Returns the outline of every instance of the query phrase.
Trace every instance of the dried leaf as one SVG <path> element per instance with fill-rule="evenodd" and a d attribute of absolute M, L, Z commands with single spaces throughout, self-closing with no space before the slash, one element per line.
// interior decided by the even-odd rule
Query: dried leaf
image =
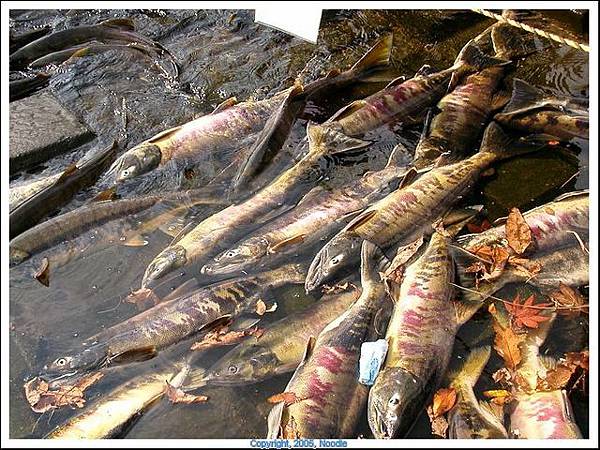
<path fill-rule="evenodd" d="M 137 306 L 141 306 L 147 301 L 151 300 L 155 305 L 160 302 L 160 298 L 156 295 L 152 289 L 148 288 L 141 288 L 132 292 L 127 296 L 126 301 L 130 303 L 136 304 Z"/>
<path fill-rule="evenodd" d="M 263 314 L 268 313 L 276 311 L 277 307 L 277 303 L 276 302 L 269 308 L 268 308 L 263 300 L 259 299 L 256 304 L 256 313 L 260 316 L 265 315 Z"/>
<path fill-rule="evenodd" d="M 441 416 L 434 416 L 432 406 L 427 406 L 427 413 L 429 417 L 432 431 L 432 434 L 445 438 L 447 437 L 448 423 L 446 419 L 443 415 Z"/>
<path fill-rule="evenodd" d="M 49 261 L 47 257 L 44 257 L 38 270 L 34 273 L 33 277 L 46 287 L 49 287 Z"/>
<path fill-rule="evenodd" d="M 203 395 L 195 395 L 189 394 L 180 389 L 173 386 L 166 380 L 166 387 L 165 392 L 167 397 L 170 402 L 175 404 L 180 403 L 186 404 L 201 403 L 208 401 L 208 397 Z"/>
<path fill-rule="evenodd" d="M 58 390 L 50 391 L 48 383 L 38 378 L 34 378 L 24 385 L 26 398 L 34 412 L 41 413 L 64 406 L 68 406 L 82 408 L 85 404 L 84 391 L 101 378 L 104 374 L 97 372 L 81 378 L 73 385 L 61 385 Z"/>
<path fill-rule="evenodd" d="M 539 323 L 545 322 L 551 318 L 547 315 L 543 315 L 544 310 L 538 308 L 546 308 L 554 306 L 550 303 L 544 303 L 534 304 L 535 296 L 531 295 L 521 303 L 520 295 L 518 293 L 511 303 L 506 303 L 505 306 L 511 316 L 512 322 L 516 327 L 521 328 L 525 327 L 530 328 L 538 328 Z"/>
<path fill-rule="evenodd" d="M 261 337 L 264 332 L 264 330 L 257 327 L 253 327 L 249 329 L 237 331 L 238 330 L 229 331 L 229 325 L 223 325 L 206 334 L 202 340 L 192 344 L 191 349 L 195 351 L 200 350 L 205 350 L 214 347 L 239 344 L 245 337 L 251 336 L 255 336 L 257 339 Z"/>
<path fill-rule="evenodd" d="M 567 311 L 567 313 L 573 313 L 576 315 L 581 312 L 583 306 L 587 306 L 585 298 L 576 290 L 561 282 L 558 290 L 550 294 L 550 298 L 555 302 L 556 306 L 563 308 L 573 308 L 573 311 Z"/>
<path fill-rule="evenodd" d="M 483 395 L 488 398 L 490 398 L 509 397 L 511 395 L 509 391 L 502 389 L 499 389 L 495 390 L 491 390 L 483 391 Z"/>
<path fill-rule="evenodd" d="M 435 418 L 444 414 L 450 410 L 456 403 L 457 395 L 455 388 L 441 388 L 433 395 L 432 412 Z"/>
<path fill-rule="evenodd" d="M 505 227 L 508 244 L 516 253 L 520 255 L 523 254 L 532 243 L 532 234 L 528 224 L 527 224 L 520 211 L 516 208 L 512 208 L 508 216 Z"/>
<path fill-rule="evenodd" d="M 512 379 L 512 376 L 510 371 L 505 367 L 503 367 L 495 372 L 492 376 L 493 380 L 497 383 L 506 384 L 510 384 Z"/>
<path fill-rule="evenodd" d="M 547 371 L 545 377 L 541 378 L 538 378 L 537 389 L 539 390 L 548 391 L 562 389 L 566 387 L 569 383 L 576 371 L 589 371 L 589 351 L 583 351 L 581 352 L 569 352 L 557 363 L 555 368 Z"/>
<path fill-rule="evenodd" d="M 325 284 L 322 287 L 322 293 L 327 295 L 336 294 L 340 292 L 357 289 L 356 285 L 348 281 L 344 281 L 336 284 L 332 286 Z"/>
<path fill-rule="evenodd" d="M 580 366 L 584 371 L 589 371 L 589 351 L 586 350 L 581 352 L 569 352 L 565 354 L 565 360 L 568 364 Z"/>
<path fill-rule="evenodd" d="M 524 340 L 525 336 L 521 334 L 517 334 L 509 327 L 503 328 L 496 319 L 493 319 L 493 327 L 495 332 L 494 347 L 498 353 L 503 359 L 507 367 L 514 371 L 521 360 L 521 352 L 519 346 Z"/>
<path fill-rule="evenodd" d="M 284 393 L 277 394 L 270 396 L 267 400 L 268 403 L 277 403 L 284 402 L 285 406 L 289 406 L 295 403 L 302 401 L 303 399 L 298 397 L 295 393 L 291 392 L 282 392 Z"/>
<path fill-rule="evenodd" d="M 480 233 L 489 229 L 493 226 L 492 225 L 488 219 L 483 219 L 483 220 L 480 225 L 478 225 L 471 223 L 467 223 L 467 228 L 470 233 Z"/>
<path fill-rule="evenodd" d="M 541 264 L 537 262 L 528 259 L 511 256 L 507 262 L 516 269 L 520 273 L 524 276 L 528 278 L 532 278 L 540 272 L 542 268 Z"/>

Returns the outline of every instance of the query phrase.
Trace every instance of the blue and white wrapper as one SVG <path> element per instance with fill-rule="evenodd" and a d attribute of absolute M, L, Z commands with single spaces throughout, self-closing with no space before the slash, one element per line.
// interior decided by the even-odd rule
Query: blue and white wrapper
<path fill-rule="evenodd" d="M 364 342 L 361 347 L 361 351 L 359 365 L 359 383 L 369 386 L 373 385 L 387 354 L 388 346 L 387 340 L 383 339 L 380 339 L 374 342 Z"/>

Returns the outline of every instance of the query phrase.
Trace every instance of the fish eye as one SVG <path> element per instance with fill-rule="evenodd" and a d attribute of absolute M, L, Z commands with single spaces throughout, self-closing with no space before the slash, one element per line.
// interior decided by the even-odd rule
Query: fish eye
<path fill-rule="evenodd" d="M 342 260 L 343 259 L 343 255 L 340 254 L 331 259 L 331 264 L 335 266 L 335 265 L 339 264 Z"/>
<path fill-rule="evenodd" d="M 230 250 L 226 252 L 225 256 L 228 258 L 234 258 L 232 257 L 236 256 L 237 252 L 233 251 L 234 250 Z"/>
<path fill-rule="evenodd" d="M 233 374 L 237 373 L 238 369 L 237 366 L 231 365 L 233 366 L 229 366 L 228 370 L 229 374 Z"/>
<path fill-rule="evenodd" d="M 67 360 L 66 358 L 63 357 L 56 359 L 54 362 L 55 365 L 61 367 L 66 365 L 68 361 Z"/>
<path fill-rule="evenodd" d="M 129 170 L 127 169 L 122 171 L 122 176 L 126 176 L 125 177 L 129 175 Z"/>

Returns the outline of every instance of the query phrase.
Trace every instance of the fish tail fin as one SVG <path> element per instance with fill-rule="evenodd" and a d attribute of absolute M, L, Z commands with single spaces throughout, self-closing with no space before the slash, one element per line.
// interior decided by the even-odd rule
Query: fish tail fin
<path fill-rule="evenodd" d="M 486 127 L 480 148 L 480 153 L 488 153 L 494 155 L 497 160 L 505 159 L 520 155 L 534 152 L 547 147 L 547 140 L 539 139 L 520 139 L 509 136 L 496 122 L 492 122 Z"/>
<path fill-rule="evenodd" d="M 491 346 L 484 346 L 473 349 L 456 370 L 449 372 L 448 377 L 452 385 L 459 386 L 464 386 L 472 389 L 477 382 L 491 355 Z"/>
<path fill-rule="evenodd" d="M 506 23 L 497 23 L 492 27 L 491 34 L 492 44 L 496 54 L 509 59 L 521 58 L 538 51 L 534 37 L 530 33 L 526 32 Z"/>
<path fill-rule="evenodd" d="M 118 29 L 126 31 L 134 31 L 135 29 L 134 21 L 129 18 L 115 18 L 109 19 L 104 21 L 99 24 L 106 27 Z"/>
<path fill-rule="evenodd" d="M 515 77 L 513 81 L 513 88 L 511 98 L 503 112 L 499 114 L 500 118 L 506 118 L 536 109 L 549 107 L 559 109 L 567 105 L 567 100 L 562 100 L 547 94 L 524 81 Z"/>
<path fill-rule="evenodd" d="M 325 153 L 331 155 L 343 153 L 351 150 L 358 149 L 368 146 L 370 142 L 350 137 L 337 130 L 332 126 L 326 126 L 309 123 L 307 127 L 307 133 L 309 142 L 310 152 L 315 151 Z"/>
<path fill-rule="evenodd" d="M 389 65 L 390 61 L 393 39 L 393 34 L 389 33 L 379 40 L 375 45 L 371 47 L 363 57 L 352 66 L 350 70 L 357 75 L 362 75 L 376 68 L 377 68 Z"/>
<path fill-rule="evenodd" d="M 468 72 L 476 72 L 490 67 L 507 65 L 511 63 L 511 61 L 491 56 L 486 54 L 471 40 L 463 47 L 456 59 L 451 69 Z"/>

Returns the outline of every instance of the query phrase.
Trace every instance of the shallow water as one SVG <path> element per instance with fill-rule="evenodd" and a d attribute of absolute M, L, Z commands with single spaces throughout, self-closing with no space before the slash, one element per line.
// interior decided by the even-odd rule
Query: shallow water
<path fill-rule="evenodd" d="M 175 81 L 148 59 L 130 52 L 114 50 L 80 59 L 61 68 L 48 87 L 66 107 L 82 119 L 99 136 L 94 143 L 13 178 L 11 186 L 54 173 L 83 154 L 88 148 L 116 138 L 123 151 L 160 131 L 212 111 L 217 104 L 230 97 L 261 99 L 288 86 L 299 75 L 308 80 L 334 67 L 347 68 L 383 34 L 394 30 L 394 48 L 389 77 L 414 74 L 424 63 L 438 69 L 449 67 L 462 46 L 494 22 L 474 13 L 446 11 L 325 11 L 317 46 L 253 22 L 253 11 L 135 10 L 40 10 L 11 12 L 11 26 L 18 32 L 47 24 L 58 30 L 115 17 L 131 17 L 139 32 L 160 42 L 179 61 L 179 76 Z M 118 323 L 138 312 L 135 306 L 122 301 L 131 290 L 137 288 L 148 262 L 173 239 L 159 230 L 147 236 L 148 246 L 126 247 L 90 230 L 80 238 L 84 242 L 103 240 L 102 245 L 93 246 L 80 258 L 52 271 L 51 288 L 45 288 L 30 277 L 40 257 L 10 270 L 11 351 L 10 355 L 11 437 L 40 437 L 77 411 L 66 409 L 40 417 L 31 411 L 23 395 L 22 383 L 37 372 L 43 363 L 105 327 Z M 128 433 L 127 438 L 231 438 L 262 437 L 266 434 L 267 397 L 285 390 L 288 374 L 262 383 L 238 388 L 206 388 L 201 392 L 210 397 L 209 403 L 197 405 L 158 405 L 142 417 Z M 588 188 L 588 141 L 573 142 L 571 146 L 499 163 L 493 175 L 482 179 L 465 203 L 486 205 L 491 220 L 504 215 L 514 205 L 523 211 L 571 190 Z M 540 52 L 518 62 L 514 75 L 556 94 L 588 98 L 588 54 L 540 41 Z M 382 168 L 390 151 L 400 140 L 412 151 L 420 134 L 420 125 L 402 128 L 392 123 L 364 137 L 374 143 L 365 154 L 339 163 L 322 184 L 338 187 L 367 171 Z M 304 118 L 296 124 L 284 148 L 290 152 L 303 137 L 307 119 L 323 121 L 342 105 L 382 88 L 386 83 L 364 83 L 339 95 L 333 95 L 308 108 Z M 85 393 L 89 402 L 131 376 L 176 361 L 194 339 L 180 344 L 149 361 L 111 370 L 102 381 Z M 567 332 L 553 334 L 548 347 L 555 353 L 587 347 L 587 321 L 582 317 L 558 322 Z M 126 183 L 122 196 L 178 189 L 185 180 L 173 178 L 168 170 Z M 267 323 L 314 301 L 300 286 L 278 289 L 268 298 L 280 307 L 263 320 Z M 490 336 L 487 315 L 481 312 L 461 330 L 455 346 L 456 359 Z M 557 24 L 585 40 L 587 28 L 581 16 L 566 12 L 552 15 Z M 78 194 L 61 212 L 76 208 L 108 184 L 105 179 Z M 572 398 L 578 424 L 587 436 L 587 397 Z M 423 414 L 409 437 L 431 438 L 428 420 Z M 495 357 L 479 384 L 485 388 L 492 386 L 491 375 L 501 362 Z M 226 351 L 218 349 L 203 356 L 202 365 L 207 367 Z M 152 209 L 131 220 L 146 221 L 160 211 Z M 195 221 L 209 214 L 211 208 L 197 208 Z M 364 422 L 356 435 L 371 436 Z M 188 269 L 183 277 L 193 276 L 194 268 Z"/>

